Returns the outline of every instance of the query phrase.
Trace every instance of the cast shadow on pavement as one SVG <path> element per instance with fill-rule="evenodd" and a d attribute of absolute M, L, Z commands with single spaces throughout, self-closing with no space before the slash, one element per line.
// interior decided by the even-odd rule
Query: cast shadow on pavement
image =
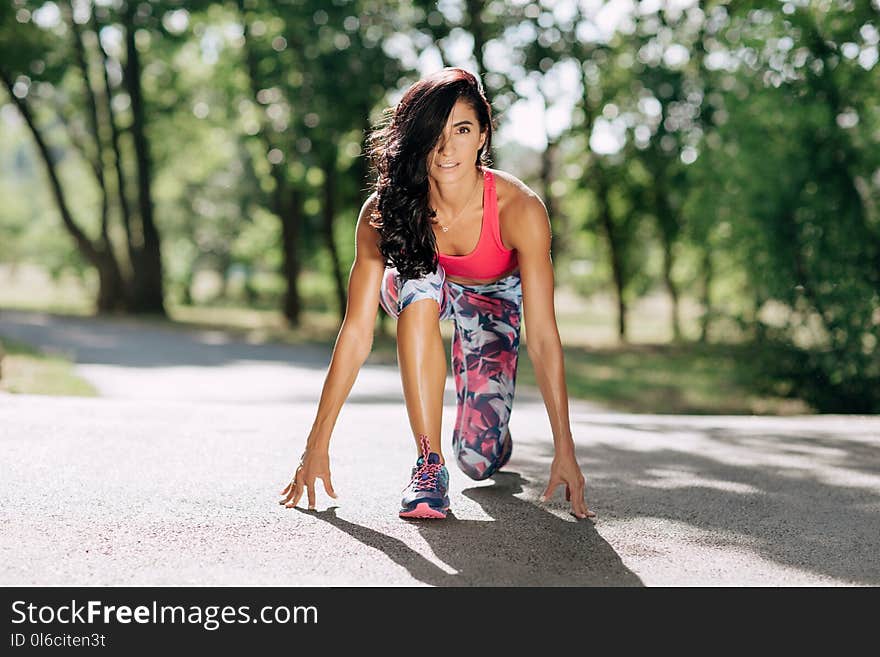
<path fill-rule="evenodd" d="M 416 580 L 431 586 L 642 586 L 640 579 L 626 567 L 613 549 L 598 533 L 591 520 L 564 520 L 516 496 L 528 481 L 514 471 L 496 473 L 492 478 L 494 485 L 466 489 L 461 493 L 477 503 L 492 520 L 461 520 L 455 517 L 453 508 L 445 520 L 400 520 L 414 523 L 438 560 L 457 572 L 452 575 L 398 539 L 338 517 L 335 505 L 322 512 L 300 510 L 328 523 L 369 547 L 379 550 L 408 571 Z"/>
<path fill-rule="evenodd" d="M 54 313 L 21 311 L 3 309 L 0 318 L 0 335 L 21 341 L 50 352 L 62 355 L 79 364 L 113 365 L 127 367 L 177 367 L 181 366 L 214 367 L 242 361 L 277 363 L 292 363 L 299 367 L 317 370 L 326 370 L 333 348 L 321 343 L 306 344 L 251 343 L 231 330 L 201 328 L 174 328 L 169 325 L 157 325 L 130 318 L 71 316 Z"/>
<path fill-rule="evenodd" d="M 775 432 L 769 427 L 696 426 L 682 422 L 655 422 L 649 420 L 575 421 L 599 435 L 607 431 L 644 431 L 647 447 L 653 439 L 656 448 L 635 450 L 620 446 L 611 435 L 602 444 L 576 447 L 578 460 L 588 475 L 588 501 L 594 500 L 605 514 L 621 518 L 656 518 L 692 528 L 695 540 L 723 548 L 744 549 L 782 567 L 825 576 L 844 583 L 875 586 L 880 584 L 880 490 L 876 484 L 880 471 L 880 452 L 869 430 L 842 435 L 831 430 L 800 430 L 796 435 Z M 682 440 L 691 435 L 705 441 L 705 450 L 686 444 L 677 449 L 669 440 Z M 601 473 L 602 477 L 589 478 L 589 472 Z M 545 458 L 553 458 L 548 449 Z"/>

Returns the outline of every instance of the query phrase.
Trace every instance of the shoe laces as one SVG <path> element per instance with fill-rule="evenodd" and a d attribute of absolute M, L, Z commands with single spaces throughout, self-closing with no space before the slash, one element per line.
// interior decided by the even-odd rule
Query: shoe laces
<path fill-rule="evenodd" d="M 443 466 L 439 461 L 439 454 L 438 457 L 438 462 L 434 463 L 429 462 L 430 446 L 427 436 L 420 434 L 421 460 L 421 464 L 417 466 L 413 474 L 412 483 L 415 484 L 416 490 L 434 490 L 437 486 L 437 479 Z"/>

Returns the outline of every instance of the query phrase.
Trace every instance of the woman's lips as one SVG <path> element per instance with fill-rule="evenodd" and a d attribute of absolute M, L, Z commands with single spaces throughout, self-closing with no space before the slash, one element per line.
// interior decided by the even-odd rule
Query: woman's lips
<path fill-rule="evenodd" d="M 446 166 L 442 164 L 438 164 L 439 169 L 440 168 L 450 170 L 448 169 L 453 169 L 459 165 L 459 163 L 455 163 L 457 164 Z"/>

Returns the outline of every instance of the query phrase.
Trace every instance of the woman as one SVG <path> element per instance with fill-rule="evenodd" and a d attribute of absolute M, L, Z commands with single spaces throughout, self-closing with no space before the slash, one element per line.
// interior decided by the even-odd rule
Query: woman
<path fill-rule="evenodd" d="M 293 508 L 307 490 L 309 508 L 315 507 L 315 479 L 320 478 L 328 495 L 335 497 L 330 476 L 329 439 L 338 414 L 371 348 L 378 304 L 397 321 L 398 356 L 405 401 L 419 454 L 399 510 L 400 517 L 444 518 L 449 508 L 448 475 L 440 438 L 446 363 L 439 321 L 450 318 L 456 323 L 451 355 L 457 390 L 458 410 L 452 443 L 458 466 L 472 479 L 484 479 L 505 465 L 513 449 L 508 424 L 513 400 L 522 307 L 529 337 L 529 350 L 553 430 L 555 453 L 543 502 L 562 484 L 576 518 L 595 517 L 584 502 L 584 478 L 577 463 L 569 421 L 562 349 L 555 318 L 549 220 L 541 199 L 513 175 L 488 167 L 492 133 L 491 109 L 474 75 L 458 68 L 446 68 L 412 85 L 395 108 L 390 122 L 370 136 L 370 153 L 378 174 L 375 191 L 361 208 L 356 231 L 356 255 L 349 279 L 348 303 L 324 386 L 316 418 L 299 465 L 280 503 Z"/>

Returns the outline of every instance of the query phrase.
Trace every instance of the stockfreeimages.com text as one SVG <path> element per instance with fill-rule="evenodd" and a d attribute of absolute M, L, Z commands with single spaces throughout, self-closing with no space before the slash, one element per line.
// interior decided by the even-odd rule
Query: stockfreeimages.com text
<path fill-rule="evenodd" d="M 250 606 L 190 605 L 161 605 L 155 600 L 149 605 L 130 606 L 126 605 L 106 605 L 100 600 L 90 600 L 82 604 L 72 599 L 69 605 L 37 605 L 20 600 L 12 603 L 13 618 L 12 623 L 48 624 L 52 623 L 71 624 L 111 623 L 172 624 L 200 624 L 207 630 L 217 630 L 222 624 L 249 623 L 282 624 L 291 623 L 318 623 L 317 607 L 312 606 L 263 606 L 252 616 Z"/>

